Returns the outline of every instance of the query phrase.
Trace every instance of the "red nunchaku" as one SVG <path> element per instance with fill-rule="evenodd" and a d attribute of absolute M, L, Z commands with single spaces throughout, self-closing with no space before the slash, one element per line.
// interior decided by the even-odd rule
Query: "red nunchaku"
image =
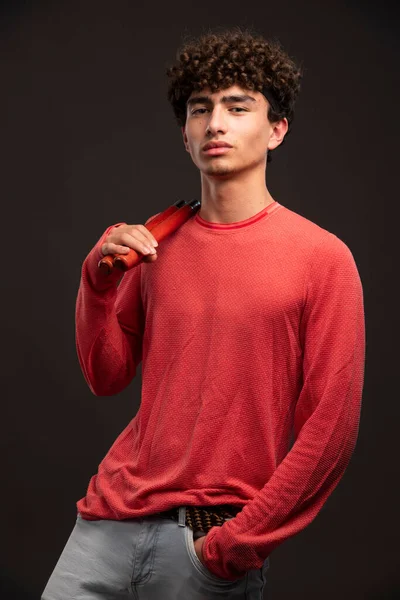
<path fill-rule="evenodd" d="M 158 215 L 154 217 L 146 228 L 150 231 L 159 244 L 165 238 L 179 228 L 185 222 L 195 214 L 200 207 L 201 201 L 194 199 L 189 202 L 185 200 L 180 200 L 170 206 Z M 111 273 L 112 269 L 116 267 L 124 272 L 134 267 L 143 260 L 144 255 L 131 249 L 128 254 L 105 255 L 99 262 L 97 266 L 107 274 Z"/>

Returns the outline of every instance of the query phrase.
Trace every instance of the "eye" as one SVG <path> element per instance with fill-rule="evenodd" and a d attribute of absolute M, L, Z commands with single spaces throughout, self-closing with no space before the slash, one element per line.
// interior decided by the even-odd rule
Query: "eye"
<path fill-rule="evenodd" d="M 233 107 L 233 108 L 229 110 L 231 110 L 246 111 L 247 109 L 240 107 Z"/>
<path fill-rule="evenodd" d="M 196 109 L 193 111 L 192 112 L 193 115 L 199 112 L 200 111 L 204 111 L 208 109 L 202 108 L 199 109 Z M 201 114 L 203 114 L 202 112 Z"/>

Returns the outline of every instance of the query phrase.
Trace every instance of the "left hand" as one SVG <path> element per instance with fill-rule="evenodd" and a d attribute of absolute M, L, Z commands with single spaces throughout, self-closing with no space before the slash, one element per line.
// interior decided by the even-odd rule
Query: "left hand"
<path fill-rule="evenodd" d="M 194 546 L 196 554 L 203 565 L 206 566 L 204 562 L 202 551 L 202 548 L 207 536 L 203 536 L 194 541 Z"/>
<path fill-rule="evenodd" d="M 208 535 L 206 535 L 194 541 L 194 546 L 196 553 L 197 556 L 202 564 L 208 569 L 209 568 L 205 565 L 202 552 L 202 548 L 207 536 Z"/>

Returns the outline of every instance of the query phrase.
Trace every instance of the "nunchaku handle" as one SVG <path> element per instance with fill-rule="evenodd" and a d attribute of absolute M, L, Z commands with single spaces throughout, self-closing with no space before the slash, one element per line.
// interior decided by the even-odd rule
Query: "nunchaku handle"
<path fill-rule="evenodd" d="M 183 200 L 179 200 L 152 219 L 147 228 L 159 243 L 176 230 L 185 222 L 195 214 L 200 207 L 201 201 L 194 199 L 189 201 Z M 134 267 L 143 260 L 144 255 L 130 248 L 129 254 L 124 254 L 106 255 L 99 261 L 98 266 L 105 274 L 110 274 L 114 267 L 119 269 L 124 272 Z"/>

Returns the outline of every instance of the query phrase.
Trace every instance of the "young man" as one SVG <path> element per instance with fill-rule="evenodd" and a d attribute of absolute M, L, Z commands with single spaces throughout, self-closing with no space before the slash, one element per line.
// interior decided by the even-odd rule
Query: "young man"
<path fill-rule="evenodd" d="M 142 360 L 142 394 L 140 410 L 112 445 L 90 482 L 85 497 L 79 500 L 76 524 L 42 596 L 43 600 L 138 598 L 160 600 L 220 598 L 261 600 L 271 552 L 280 544 L 305 528 L 315 517 L 340 480 L 351 457 L 357 439 L 364 372 L 365 334 L 362 284 L 350 249 L 338 237 L 285 207 L 271 196 L 264 178 L 271 151 L 281 145 L 290 129 L 301 72 L 279 45 L 237 28 L 190 41 L 179 52 L 177 65 L 170 67 L 168 96 L 183 134 L 183 142 L 201 175 L 201 209 L 154 250 L 155 240 L 146 226 L 120 223 L 108 228 L 83 263 L 76 310 L 77 351 L 86 381 L 95 395 L 114 396 L 129 384 Z M 123 275 L 116 269 L 107 277 L 97 266 L 103 255 L 127 252 L 132 248 L 144 255 L 144 261 Z"/>

